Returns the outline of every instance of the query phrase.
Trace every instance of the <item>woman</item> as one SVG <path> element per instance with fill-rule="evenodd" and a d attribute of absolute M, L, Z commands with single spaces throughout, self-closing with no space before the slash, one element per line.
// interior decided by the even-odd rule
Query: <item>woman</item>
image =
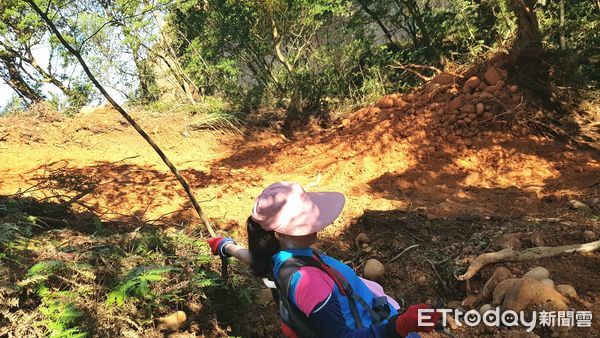
<path fill-rule="evenodd" d="M 213 238 L 208 240 L 213 254 L 226 258 L 232 256 L 248 264 L 255 275 L 275 281 L 278 291 L 281 322 L 284 334 L 289 337 L 407 337 L 412 332 L 430 332 L 440 316 L 436 313 L 425 316 L 419 327 L 418 315 L 419 309 L 432 309 L 427 304 L 412 305 L 399 316 L 397 303 L 383 294 L 382 288 L 376 283 L 362 279 L 348 266 L 311 248 L 317 239 L 317 232 L 329 225 L 341 214 L 345 201 L 344 196 L 336 192 L 306 192 L 298 183 L 280 182 L 268 186 L 256 200 L 247 224 L 249 249 L 242 248 L 230 238 Z"/>

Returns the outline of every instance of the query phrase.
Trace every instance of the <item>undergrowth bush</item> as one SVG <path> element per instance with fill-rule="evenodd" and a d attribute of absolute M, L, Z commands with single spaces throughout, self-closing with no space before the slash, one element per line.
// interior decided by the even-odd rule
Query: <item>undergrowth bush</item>
<path fill-rule="evenodd" d="M 150 288 L 150 286 L 154 283 L 162 281 L 167 277 L 165 275 L 176 269 L 170 266 L 154 267 L 138 266 L 127 273 L 122 282 L 112 291 L 108 295 L 107 300 L 107 304 L 121 306 L 127 298 L 133 297 L 148 302 L 150 306 L 156 301 L 165 296 L 154 294 Z"/>
<path fill-rule="evenodd" d="M 214 260 L 205 241 L 179 233 L 168 233 L 149 226 L 143 226 L 129 233 L 116 233 L 104 224 L 89 225 L 91 229 L 102 228 L 100 232 L 85 234 L 66 228 L 58 229 L 39 224 L 39 220 L 29 213 L 42 207 L 27 199 L 4 199 L 0 198 L 0 336 L 36 337 L 137 336 L 160 335 L 156 319 L 182 309 L 187 313 L 190 324 L 211 329 L 206 315 L 226 305 L 233 316 L 249 306 L 255 289 L 253 280 L 243 274 L 231 279 L 232 289 L 227 288 L 213 267 Z M 232 300 L 237 304 L 232 311 L 229 304 L 220 304 L 227 291 L 234 293 L 223 299 Z M 212 306 L 210 298 L 215 298 Z M 63 241 L 68 238 L 68 245 Z"/>
<path fill-rule="evenodd" d="M 148 113 L 154 116 L 169 115 L 169 114 L 186 116 L 190 122 L 187 127 L 191 129 L 226 130 L 237 130 L 241 122 L 240 118 L 240 114 L 232 110 L 231 105 L 219 97 L 206 97 L 203 101 L 196 103 L 189 103 L 162 101 L 157 101 L 146 105 L 134 107 L 136 110 L 140 110 Z"/>

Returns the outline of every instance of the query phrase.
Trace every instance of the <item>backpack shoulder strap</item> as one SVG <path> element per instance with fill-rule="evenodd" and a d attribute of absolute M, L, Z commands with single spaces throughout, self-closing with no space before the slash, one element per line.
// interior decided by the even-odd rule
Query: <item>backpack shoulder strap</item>
<path fill-rule="evenodd" d="M 294 273 L 304 266 L 312 266 L 320 268 L 320 264 L 311 257 L 305 256 L 295 256 L 286 260 L 279 269 L 278 273 L 275 279 L 275 282 L 279 289 L 281 294 L 280 297 L 284 297 L 287 299 L 289 296 L 289 291 L 291 284 L 291 279 Z"/>
<path fill-rule="evenodd" d="M 295 333 L 299 337 L 306 337 L 310 338 L 318 336 L 315 331 L 311 326 L 305 314 L 292 305 L 289 299 L 289 293 L 291 284 L 291 280 L 294 273 L 303 266 L 316 266 L 317 263 L 310 257 L 304 256 L 295 256 L 286 260 L 279 269 L 276 277 L 275 275 L 275 282 L 277 286 L 280 317 L 283 323 Z"/>
<path fill-rule="evenodd" d="M 311 257 L 305 256 L 295 256 L 286 260 L 280 268 L 278 274 L 276 282 L 280 291 L 279 297 L 287 303 L 289 303 L 289 294 L 291 283 L 291 279 L 294 273 L 303 266 L 312 266 L 318 268 L 327 274 L 333 280 L 341 294 L 347 297 L 350 310 L 355 322 L 356 328 L 362 328 L 364 326 L 356 305 L 357 302 L 366 309 L 373 318 L 375 323 L 381 322 L 380 316 L 372 310 L 360 296 L 353 291 L 351 286 L 343 275 L 336 270 L 325 263 L 317 252 L 313 250 L 313 254 Z"/>

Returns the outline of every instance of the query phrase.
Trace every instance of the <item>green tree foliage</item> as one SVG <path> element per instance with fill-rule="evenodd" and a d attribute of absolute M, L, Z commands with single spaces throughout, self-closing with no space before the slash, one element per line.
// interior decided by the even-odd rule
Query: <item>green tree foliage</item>
<path fill-rule="evenodd" d="M 333 106 L 370 100 L 384 92 L 404 90 L 421 81 L 419 76 L 392 66 L 415 64 L 442 67 L 447 63 L 470 64 L 489 52 L 507 51 L 519 33 L 514 1 L 472 0 L 320 0 L 316 1 L 300 0 L 202 0 L 121 0 L 109 1 L 87 0 L 68 2 L 61 0 L 39 0 L 40 6 L 49 10 L 57 26 L 90 62 L 102 82 L 120 90 L 131 101 L 147 104 L 159 100 L 177 100 L 195 105 L 209 97 L 220 97 L 245 111 L 266 107 L 284 107 L 294 117 L 303 112 L 327 111 Z M 21 1 L 8 0 L 1 3 L 0 74 L 27 103 L 44 99 L 43 83 L 50 83 L 61 89 L 73 107 L 84 104 L 95 96 L 85 80 L 60 74 L 73 61 L 48 33 L 37 17 Z M 544 49 L 549 52 L 559 51 L 577 66 L 578 73 L 597 79 L 598 29 L 600 10 L 596 1 L 555 0 L 539 1 L 527 0 L 536 13 Z M 62 66 L 43 70 L 31 56 L 31 47 L 49 43 L 54 58 L 61 60 Z M 560 3 L 565 9 L 563 19 L 560 14 Z M 566 48 L 561 50 L 561 38 Z"/>
<path fill-rule="evenodd" d="M 168 17 L 170 38 L 185 66 L 194 77 L 198 86 L 207 94 L 221 93 L 229 95 L 248 109 L 255 108 L 273 98 L 297 109 L 304 107 L 315 109 L 324 101 L 327 95 L 348 95 L 349 88 L 348 83 L 357 67 L 357 57 L 368 50 L 370 43 L 365 31 L 347 29 L 353 14 L 351 3 L 344 1 L 208 1 L 207 7 L 198 7 L 192 1 L 171 12 Z"/>

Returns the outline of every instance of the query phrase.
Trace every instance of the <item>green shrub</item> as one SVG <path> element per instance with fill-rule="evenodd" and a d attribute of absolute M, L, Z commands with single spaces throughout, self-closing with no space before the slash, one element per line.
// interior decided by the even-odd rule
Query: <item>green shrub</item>
<path fill-rule="evenodd" d="M 142 300 L 149 300 L 151 304 L 159 296 L 150 289 L 151 284 L 165 280 L 166 277 L 163 275 L 178 269 L 168 266 L 156 267 L 138 266 L 128 272 L 121 283 L 112 291 L 108 294 L 107 301 L 107 305 L 115 305 L 119 306 L 123 305 L 126 299 L 131 297 Z"/>

